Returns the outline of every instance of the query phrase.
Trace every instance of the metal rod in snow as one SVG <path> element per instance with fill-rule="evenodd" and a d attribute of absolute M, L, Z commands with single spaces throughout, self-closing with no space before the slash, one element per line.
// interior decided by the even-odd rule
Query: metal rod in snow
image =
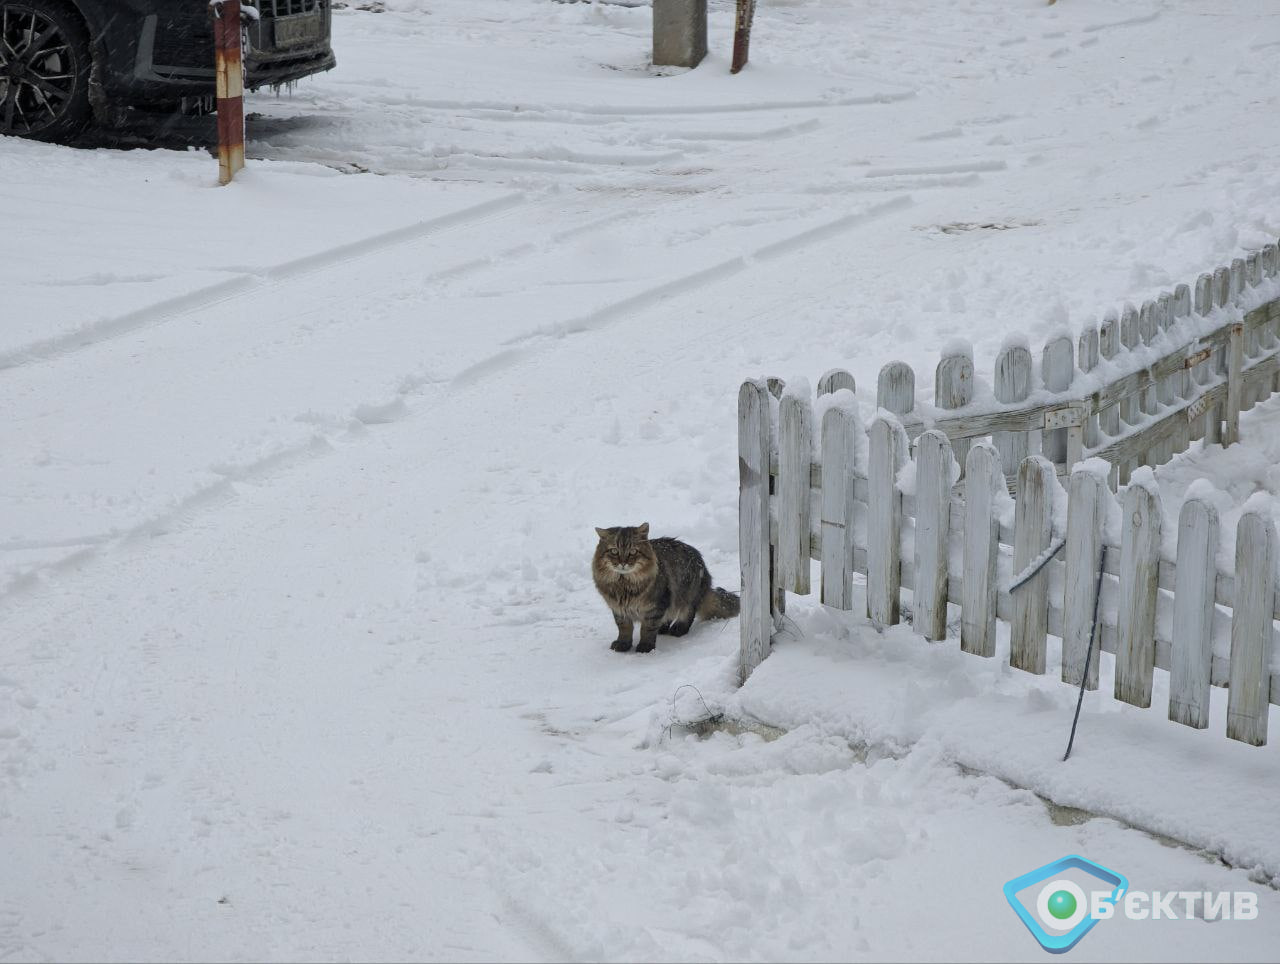
<path fill-rule="evenodd" d="M 1101 592 L 1105 570 L 1105 563 L 1108 546 L 1103 542 L 1100 553 L 1096 586 L 1092 625 L 1076 707 L 1067 747 L 1062 762 L 1067 761 L 1071 753 L 1087 684 L 1092 656 L 1098 629 Z"/>
<path fill-rule="evenodd" d="M 218 142 L 219 146 L 219 184 L 230 184 L 236 172 L 244 168 L 244 112 L 243 99 L 244 87 L 242 49 L 241 0 L 212 0 L 210 7 L 214 20 Z"/>
<path fill-rule="evenodd" d="M 1024 571 L 1015 578 L 1009 586 L 1007 591 L 1011 593 L 1015 592 L 1032 579 L 1062 550 L 1066 543 L 1065 538 L 1055 541 L 1029 564 Z"/>

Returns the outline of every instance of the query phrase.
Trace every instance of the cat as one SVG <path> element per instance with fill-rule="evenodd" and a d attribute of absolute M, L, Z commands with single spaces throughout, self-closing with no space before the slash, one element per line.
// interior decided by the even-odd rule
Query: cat
<path fill-rule="evenodd" d="M 638 653 L 654 651 L 657 634 L 685 635 L 696 617 L 702 619 L 730 618 L 739 614 L 740 605 L 738 595 L 720 588 L 713 588 L 710 575 L 700 553 L 692 546 L 672 538 L 649 539 L 649 524 L 633 527 L 595 528 L 600 540 L 593 558 L 592 568 L 595 585 L 612 612 L 618 629 L 618 637 L 610 646 L 616 652 L 629 652 L 632 648 L 634 622 L 641 621 Z"/>

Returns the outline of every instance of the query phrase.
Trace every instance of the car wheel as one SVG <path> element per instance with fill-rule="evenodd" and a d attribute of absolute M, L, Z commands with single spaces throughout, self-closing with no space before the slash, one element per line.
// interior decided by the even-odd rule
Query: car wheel
<path fill-rule="evenodd" d="M 73 11 L 54 0 L 24 0 L 20 2 L 0 1 L 0 133 L 55 141 L 66 140 L 81 130 L 90 119 L 89 85 L 92 66 L 87 33 Z"/>

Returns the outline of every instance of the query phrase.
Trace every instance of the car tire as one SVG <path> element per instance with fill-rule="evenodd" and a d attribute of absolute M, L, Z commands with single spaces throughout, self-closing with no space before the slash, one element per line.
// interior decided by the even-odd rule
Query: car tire
<path fill-rule="evenodd" d="M 64 143 L 83 130 L 92 117 L 89 90 L 92 68 L 92 58 L 87 30 L 73 9 L 57 0 L 0 0 L 0 135 L 11 135 Z"/>

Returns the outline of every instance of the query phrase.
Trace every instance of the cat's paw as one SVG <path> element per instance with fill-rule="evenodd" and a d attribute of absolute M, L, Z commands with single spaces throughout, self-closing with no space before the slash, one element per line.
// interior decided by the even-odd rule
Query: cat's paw
<path fill-rule="evenodd" d="M 670 633 L 672 629 L 672 623 L 664 623 L 659 625 L 657 629 L 657 633 L 661 635 Z"/>
<path fill-rule="evenodd" d="M 637 653 L 646 653 L 651 652 L 655 649 L 656 641 L 642 641 L 637 645 L 636 650 Z"/>
<path fill-rule="evenodd" d="M 669 629 L 669 634 L 674 637 L 681 637 L 687 634 L 690 628 L 690 624 L 684 623 L 673 623 Z"/>
<path fill-rule="evenodd" d="M 632 642 L 629 640 L 623 640 L 619 639 L 612 642 L 610 647 L 612 651 L 625 653 L 631 650 L 632 646 Z"/>

